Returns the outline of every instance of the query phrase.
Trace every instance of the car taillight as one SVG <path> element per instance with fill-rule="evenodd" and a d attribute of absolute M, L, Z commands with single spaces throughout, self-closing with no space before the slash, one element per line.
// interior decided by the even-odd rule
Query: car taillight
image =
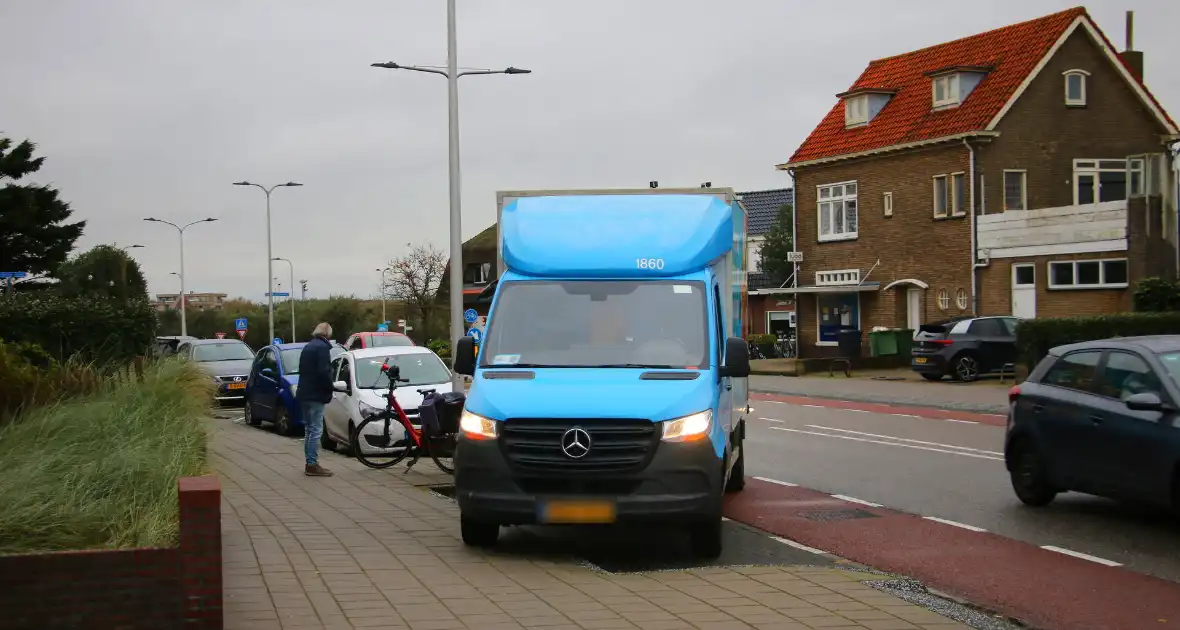
<path fill-rule="evenodd" d="M 930 342 L 934 344 L 940 346 L 949 346 L 953 344 L 953 340 L 949 339 L 937 339 Z"/>
<path fill-rule="evenodd" d="M 1021 393 L 1019 385 L 1011 387 L 1008 393 L 1008 398 L 1010 402 L 1014 402 L 1016 398 L 1018 398 Z"/>

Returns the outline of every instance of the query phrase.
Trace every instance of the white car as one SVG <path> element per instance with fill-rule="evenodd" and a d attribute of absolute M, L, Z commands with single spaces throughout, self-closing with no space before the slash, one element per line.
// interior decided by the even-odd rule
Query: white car
<path fill-rule="evenodd" d="M 424 397 L 417 390 L 435 389 L 439 394 L 452 391 L 451 372 L 435 353 L 423 346 L 386 346 L 347 351 L 332 360 L 331 369 L 336 387 L 332 400 L 324 408 L 324 429 L 320 444 L 327 449 L 335 449 L 337 445 L 344 445 L 350 454 L 358 446 L 350 443 L 350 436 L 367 414 L 385 409 L 389 385 L 387 377 L 379 370 L 383 363 L 399 366 L 401 379 L 408 379 L 409 383 L 399 383 L 394 394 L 414 426 L 419 429 L 418 409 Z M 362 437 L 360 447 L 366 455 L 392 453 L 401 448 L 376 448 Z M 382 436 L 383 423 L 373 422 L 365 427 L 365 435 Z M 402 439 L 405 430 L 395 419 L 390 429 L 395 441 Z"/>

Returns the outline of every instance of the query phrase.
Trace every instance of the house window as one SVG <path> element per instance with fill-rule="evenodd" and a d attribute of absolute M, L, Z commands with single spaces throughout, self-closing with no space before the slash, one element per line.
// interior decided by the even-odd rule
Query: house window
<path fill-rule="evenodd" d="M 1064 71 L 1065 104 L 1070 107 L 1080 107 L 1086 105 L 1086 83 L 1089 73 L 1084 70 L 1076 69 Z"/>
<path fill-rule="evenodd" d="M 957 307 L 961 310 L 966 310 L 968 306 L 968 295 L 966 291 L 962 289 L 958 289 L 956 293 L 956 303 Z"/>
<path fill-rule="evenodd" d="M 867 95 L 848 97 L 844 101 L 845 111 L 846 127 L 858 126 L 867 124 L 869 120 L 868 103 L 868 99 Z"/>
<path fill-rule="evenodd" d="M 858 237 L 857 204 L 857 183 L 853 181 L 827 185 L 817 186 L 818 196 L 819 233 L 818 240 L 822 242 L 854 239 Z"/>
<path fill-rule="evenodd" d="M 960 101 L 959 93 L 960 91 L 960 74 L 951 74 L 935 77 L 932 81 L 932 87 L 933 107 L 939 107 L 957 105 Z"/>
<path fill-rule="evenodd" d="M 464 275 L 464 281 L 468 284 L 487 284 L 491 273 L 491 263 L 470 263 L 465 266 L 466 271 Z"/>
<path fill-rule="evenodd" d="M 933 188 L 934 218 L 944 218 L 948 216 L 949 197 L 947 187 L 947 176 L 943 175 L 933 177 Z"/>
<path fill-rule="evenodd" d="M 942 310 L 948 310 L 950 305 L 950 298 L 949 293 L 947 289 L 940 289 L 937 297 L 938 307 Z"/>
<path fill-rule="evenodd" d="M 1124 200 L 1128 198 L 1128 181 L 1131 168 L 1130 162 L 1138 160 L 1116 159 L 1074 159 L 1074 204 L 1079 205 L 1101 202 Z"/>
<path fill-rule="evenodd" d="M 1049 289 L 1083 289 L 1124 288 L 1128 286 L 1127 259 L 1106 259 L 1105 260 L 1049 261 Z"/>
<path fill-rule="evenodd" d="M 840 332 L 846 330 L 855 330 L 860 328 L 859 293 L 822 293 L 817 295 L 817 346 L 834 346 L 838 344 Z"/>
<path fill-rule="evenodd" d="M 1006 170 L 1003 172 L 1004 184 L 1004 210 L 1027 210 L 1027 175 L 1025 170 Z"/>
<path fill-rule="evenodd" d="M 893 197 L 892 192 L 885 192 L 883 200 L 884 216 L 887 217 L 893 217 Z"/>
<path fill-rule="evenodd" d="M 1146 194 L 1145 177 L 1145 157 L 1135 157 L 1127 159 L 1128 183 L 1128 187 L 1129 196 L 1137 196 Z"/>
<path fill-rule="evenodd" d="M 967 204 L 966 195 L 965 173 L 956 173 L 952 175 L 952 214 L 955 216 L 962 216 L 966 214 L 966 208 Z"/>

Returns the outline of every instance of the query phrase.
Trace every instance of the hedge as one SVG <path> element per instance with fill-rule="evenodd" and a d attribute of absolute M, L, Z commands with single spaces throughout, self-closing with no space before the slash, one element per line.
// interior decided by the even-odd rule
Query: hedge
<path fill-rule="evenodd" d="M 1017 347 L 1020 359 L 1031 370 L 1054 347 L 1067 344 L 1093 340 L 1146 335 L 1180 334 L 1180 313 L 1176 312 L 1160 313 L 1126 313 L 1089 317 L 1032 319 L 1020 322 L 1017 328 Z"/>
<path fill-rule="evenodd" d="M 50 293 L 9 296 L 0 300 L 0 340 L 17 343 L 38 345 L 58 361 L 77 360 L 102 364 L 128 362 L 136 356 L 145 354 L 151 346 L 157 325 L 156 315 L 149 303 L 143 300 L 125 301 L 99 297 L 64 297 Z"/>

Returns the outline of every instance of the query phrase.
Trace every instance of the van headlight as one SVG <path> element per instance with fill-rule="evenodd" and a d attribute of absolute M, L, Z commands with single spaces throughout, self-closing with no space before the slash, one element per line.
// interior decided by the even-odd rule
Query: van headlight
<path fill-rule="evenodd" d="M 712 410 L 707 410 L 675 419 L 662 422 L 662 440 L 668 442 L 685 442 L 694 441 L 706 438 L 711 427 L 712 415 Z"/>
<path fill-rule="evenodd" d="M 462 413 L 459 424 L 461 432 L 466 438 L 474 440 L 490 440 L 498 438 L 498 422 L 465 410 Z"/>

